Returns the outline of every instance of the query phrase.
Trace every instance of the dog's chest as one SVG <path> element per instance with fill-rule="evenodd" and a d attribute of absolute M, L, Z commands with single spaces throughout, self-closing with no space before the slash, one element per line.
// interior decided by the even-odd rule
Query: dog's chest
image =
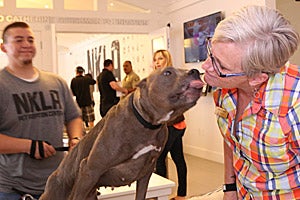
<path fill-rule="evenodd" d="M 167 138 L 167 132 L 163 131 L 159 131 L 159 132 L 151 137 L 144 137 L 142 141 L 140 141 L 138 145 L 137 143 L 134 149 L 133 154 L 131 159 L 133 160 L 144 159 L 146 158 L 151 159 L 155 159 L 160 155 L 163 148 L 164 148 L 165 142 Z"/>
<path fill-rule="evenodd" d="M 139 179 L 143 177 L 147 174 L 152 173 L 153 169 L 154 169 L 155 163 L 162 150 L 162 147 L 149 144 L 149 145 L 142 147 L 137 151 L 127 160 L 112 167 L 107 170 L 105 174 L 102 175 L 99 182 L 101 186 L 117 186 L 128 185 L 134 181 Z"/>
<path fill-rule="evenodd" d="M 146 146 L 145 146 L 135 153 L 132 157 L 132 159 L 140 159 L 138 158 L 147 154 L 150 154 L 154 152 L 155 153 L 160 153 L 162 149 L 162 146 L 157 145 L 159 146 L 157 146 L 150 144 Z"/>

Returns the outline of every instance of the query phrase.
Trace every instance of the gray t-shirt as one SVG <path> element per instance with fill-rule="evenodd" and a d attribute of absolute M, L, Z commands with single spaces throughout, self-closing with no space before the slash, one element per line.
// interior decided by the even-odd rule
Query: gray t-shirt
<path fill-rule="evenodd" d="M 54 147 L 59 147 L 63 146 L 63 131 L 65 123 L 80 116 L 80 111 L 76 103 L 73 99 L 71 92 L 64 80 L 58 76 L 52 73 L 40 71 L 38 79 L 32 82 L 25 81 L 14 76 L 4 69 L 0 73 L 0 133 L 13 137 L 47 141 L 51 143 Z M 57 168 L 63 157 L 63 152 L 58 152 L 53 157 L 40 160 L 33 159 L 27 154 L 0 154 L 0 192 L 13 192 L 13 188 L 25 192 L 32 194 L 41 194 L 44 189 L 46 181 L 49 175 Z"/>

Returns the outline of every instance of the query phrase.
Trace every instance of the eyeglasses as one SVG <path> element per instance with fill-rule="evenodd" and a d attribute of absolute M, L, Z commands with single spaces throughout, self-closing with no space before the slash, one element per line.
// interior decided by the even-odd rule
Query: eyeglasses
<path fill-rule="evenodd" d="M 212 53 L 211 48 L 211 38 L 207 38 L 206 40 L 207 44 L 207 49 L 208 55 L 210 58 L 211 59 L 214 70 L 217 72 L 218 76 L 224 78 L 229 77 L 240 76 L 244 76 L 247 75 L 243 72 L 239 73 L 233 73 L 225 74 L 221 72 L 218 66 L 218 65 L 222 67 L 223 66 L 219 63 L 217 63 Z"/>

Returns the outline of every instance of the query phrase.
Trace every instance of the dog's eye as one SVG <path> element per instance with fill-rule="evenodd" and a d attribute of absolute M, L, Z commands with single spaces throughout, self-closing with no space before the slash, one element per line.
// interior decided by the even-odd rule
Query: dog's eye
<path fill-rule="evenodd" d="M 163 74 L 164 76 L 168 76 L 172 74 L 172 72 L 167 70 L 167 72 L 166 70 Z"/>

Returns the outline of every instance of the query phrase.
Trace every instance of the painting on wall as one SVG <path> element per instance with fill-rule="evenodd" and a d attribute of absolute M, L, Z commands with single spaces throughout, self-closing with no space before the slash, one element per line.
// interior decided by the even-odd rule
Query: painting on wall
<path fill-rule="evenodd" d="M 207 57 L 206 40 L 207 37 L 212 37 L 214 33 L 214 31 L 218 23 L 223 19 L 222 14 L 222 12 L 218 12 L 210 15 L 198 18 L 184 23 L 184 45 L 185 59 L 185 63 L 192 63 L 204 61 Z"/>

